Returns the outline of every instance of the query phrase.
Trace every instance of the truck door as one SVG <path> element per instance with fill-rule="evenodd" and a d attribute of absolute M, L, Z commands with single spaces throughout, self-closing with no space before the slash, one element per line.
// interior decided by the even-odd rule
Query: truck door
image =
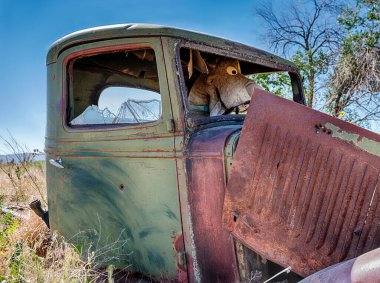
<path fill-rule="evenodd" d="M 380 136 L 351 124 L 263 91 L 257 91 L 252 97 L 251 103 L 234 156 L 228 183 L 224 205 L 224 224 L 239 241 L 262 256 L 285 267 L 290 266 L 293 271 L 301 275 L 306 276 L 328 266 L 357 256 L 380 246 Z"/>
<path fill-rule="evenodd" d="M 48 111 L 48 124 L 46 150 L 52 163 L 48 165 L 48 189 L 50 222 L 53 230 L 58 230 L 85 253 L 94 251 L 95 260 L 106 266 L 110 264 L 136 272 L 140 272 L 158 278 L 175 278 L 177 274 L 176 265 L 176 253 L 173 248 L 173 243 L 181 231 L 174 148 L 174 135 L 171 128 L 172 113 L 160 38 L 151 37 L 146 39 L 121 39 L 87 43 L 66 49 L 59 56 L 55 70 L 49 70 L 58 78 L 58 82 L 49 86 Z"/>

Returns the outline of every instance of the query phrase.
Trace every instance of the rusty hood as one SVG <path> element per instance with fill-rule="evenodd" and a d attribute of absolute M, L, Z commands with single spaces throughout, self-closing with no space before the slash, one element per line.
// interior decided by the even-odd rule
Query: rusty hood
<path fill-rule="evenodd" d="M 226 228 L 240 241 L 263 256 L 285 267 L 290 266 L 294 272 L 306 276 L 333 264 L 355 257 L 380 246 L 380 177 L 380 135 L 368 131 L 349 123 L 276 96 L 258 89 L 252 96 L 251 104 L 233 160 L 226 192 L 223 211 L 223 222 Z"/>

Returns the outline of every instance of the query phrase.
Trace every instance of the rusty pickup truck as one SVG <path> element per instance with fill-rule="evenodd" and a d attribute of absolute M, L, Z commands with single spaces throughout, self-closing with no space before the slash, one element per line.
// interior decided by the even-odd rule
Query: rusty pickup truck
<path fill-rule="evenodd" d="M 51 46 L 47 56 L 47 117 L 46 140 L 49 225 L 78 247 L 85 254 L 90 251 L 100 264 L 126 270 L 130 277 L 161 281 L 198 282 L 263 282 L 276 275 L 275 281 L 296 282 L 325 268 L 358 257 L 380 246 L 380 135 L 306 107 L 300 76 L 294 64 L 267 52 L 218 37 L 163 26 L 139 24 L 122 24 L 89 29 L 74 33 L 60 39 Z M 342 279 L 353 271 L 352 264 L 340 270 Z M 322 271 L 322 279 L 330 273 Z"/>

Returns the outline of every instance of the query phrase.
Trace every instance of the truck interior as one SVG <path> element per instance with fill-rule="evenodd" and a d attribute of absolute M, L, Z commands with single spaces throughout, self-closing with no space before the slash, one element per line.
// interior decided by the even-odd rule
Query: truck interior
<path fill-rule="evenodd" d="M 250 101 L 250 96 L 255 89 L 259 88 L 291 100 L 302 103 L 301 93 L 296 74 L 288 72 L 288 70 L 278 68 L 278 69 L 216 54 L 183 47 L 180 50 L 180 54 L 184 86 L 186 106 L 193 119 L 203 119 L 209 117 L 224 115 L 242 115 L 246 114 Z"/>

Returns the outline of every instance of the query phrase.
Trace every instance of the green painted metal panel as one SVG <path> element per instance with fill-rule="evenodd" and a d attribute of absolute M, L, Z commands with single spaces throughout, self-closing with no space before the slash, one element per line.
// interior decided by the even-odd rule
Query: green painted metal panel
<path fill-rule="evenodd" d="M 55 208 L 51 213 L 51 226 L 55 229 L 62 232 L 65 237 L 77 245 L 84 244 L 84 248 L 89 247 L 90 243 L 94 246 L 95 254 L 99 256 L 98 260 L 106 265 L 112 263 L 121 268 L 128 266 L 130 270 L 138 271 L 158 276 L 174 277 L 176 273 L 175 262 L 176 254 L 173 248 L 173 237 L 181 233 L 176 180 L 175 163 L 174 159 L 166 159 L 91 157 L 74 156 L 72 157 L 62 157 L 65 167 L 61 176 L 62 186 L 49 195 L 50 200 L 54 200 L 53 204 Z"/>
<path fill-rule="evenodd" d="M 72 47 L 59 54 L 56 63 L 48 65 L 48 118 L 45 148 L 47 159 L 61 158 L 64 169 L 60 169 L 47 164 L 47 172 L 49 215 L 52 229 L 60 232 L 70 241 L 85 251 L 90 247 L 98 256 L 98 260 L 106 265 L 111 264 L 131 270 L 148 274 L 157 278 L 175 278 L 177 274 L 177 253 L 173 246 L 174 241 L 182 234 L 175 154 L 174 149 L 174 133 L 169 132 L 167 125 L 172 118 L 169 89 L 167 84 L 166 73 L 160 38 L 148 38 L 144 39 L 121 39 L 89 43 Z M 112 127 L 108 128 L 91 127 L 80 129 L 71 128 L 66 125 L 64 117 L 67 91 L 66 58 L 73 54 L 94 49 L 115 46 L 126 48 L 148 46 L 154 49 L 156 54 L 163 111 L 161 119 L 150 124 Z"/>

